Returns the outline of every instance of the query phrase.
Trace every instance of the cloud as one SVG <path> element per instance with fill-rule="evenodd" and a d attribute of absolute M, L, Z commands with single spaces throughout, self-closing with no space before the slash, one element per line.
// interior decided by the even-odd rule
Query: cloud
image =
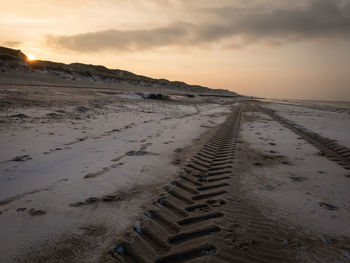
<path fill-rule="evenodd" d="M 262 40 L 276 40 L 281 42 L 293 40 L 306 40 L 314 38 L 331 38 L 348 39 L 350 36 L 350 18 L 343 15 L 340 8 L 335 1 L 317 0 L 310 3 L 305 7 L 293 8 L 288 8 L 273 10 L 241 10 L 241 14 L 235 9 L 219 9 L 215 11 L 218 17 L 224 17 L 224 23 L 220 25 L 210 24 L 206 26 L 200 35 L 203 40 L 215 39 L 239 35 L 249 37 L 251 42 Z"/>
<path fill-rule="evenodd" d="M 134 51 L 164 47 L 175 46 L 185 47 L 223 43 L 227 47 L 242 47 L 253 44 L 269 44 L 273 43 L 284 44 L 293 41 L 306 41 L 314 39 L 325 39 L 350 40 L 350 24 L 349 3 L 343 4 L 339 1 L 313 0 L 304 5 L 275 6 L 270 3 L 263 7 L 256 8 L 252 7 L 233 7 L 229 6 L 199 9 L 203 16 L 209 18 L 205 21 L 180 22 L 174 21 L 168 25 L 152 28 L 125 31 L 113 29 L 95 32 L 91 32 L 74 35 L 47 36 L 47 45 L 54 47 L 83 52 L 97 52 L 105 50 Z"/>
<path fill-rule="evenodd" d="M 148 49 L 154 47 L 166 46 L 174 44 L 186 44 L 189 39 L 189 25 L 181 24 L 183 25 L 178 24 L 165 27 L 143 30 L 132 30 L 128 31 L 110 30 L 80 34 L 72 36 L 48 36 L 47 41 L 48 45 L 56 47 L 62 47 L 67 49 L 85 52 L 92 51 L 99 51 L 107 49 L 126 50 L 131 50 Z M 184 39 L 183 36 L 187 36 Z"/>

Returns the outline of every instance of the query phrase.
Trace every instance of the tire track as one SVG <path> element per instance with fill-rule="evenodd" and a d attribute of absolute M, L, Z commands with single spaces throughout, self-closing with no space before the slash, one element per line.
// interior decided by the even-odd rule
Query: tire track
<path fill-rule="evenodd" d="M 240 117 L 240 107 L 235 107 L 232 113 L 209 140 L 184 168 L 178 178 L 169 185 L 164 187 L 164 191 L 159 198 L 140 218 L 134 225 L 133 229 L 127 233 L 119 243 L 110 250 L 110 255 L 119 262 L 132 262 L 136 263 L 157 262 L 186 262 L 216 254 L 218 249 L 212 237 L 221 233 L 223 229 L 220 222 L 226 215 L 222 212 L 215 209 L 227 203 L 222 198 L 228 195 L 230 183 L 225 182 L 231 178 L 233 161 L 236 153 L 235 149 Z"/>
<path fill-rule="evenodd" d="M 241 162 L 242 158 L 236 155 L 241 143 L 237 139 L 241 107 L 236 107 L 228 118 L 203 147 L 184 168 L 175 181 L 165 187 L 162 194 L 134 224 L 131 230 L 127 231 L 111 249 L 101 262 L 142 263 L 172 263 L 189 262 L 193 263 L 208 262 L 222 263 L 235 262 L 242 263 L 265 262 L 300 262 L 297 256 L 310 246 L 309 252 L 313 258 L 302 262 L 324 262 L 320 255 L 326 253 L 328 257 L 341 262 L 347 262 L 345 257 L 333 247 L 325 247 L 321 241 L 316 242 L 312 239 L 296 233 L 264 216 L 253 200 L 247 198 L 240 181 L 240 174 L 248 167 L 235 165 L 237 160 Z"/>
<path fill-rule="evenodd" d="M 350 149 L 339 144 L 334 140 L 323 137 L 316 133 L 297 124 L 290 120 L 278 115 L 274 110 L 263 107 L 259 105 L 259 109 L 284 126 L 294 132 L 314 146 L 320 150 L 320 155 L 324 156 L 331 160 L 336 162 L 347 170 L 350 170 Z"/>

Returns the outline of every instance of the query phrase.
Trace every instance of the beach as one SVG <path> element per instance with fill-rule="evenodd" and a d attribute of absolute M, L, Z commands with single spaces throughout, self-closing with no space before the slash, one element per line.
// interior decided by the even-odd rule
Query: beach
<path fill-rule="evenodd" d="M 325 0 L 287 1 L 269 0 L 245 1 L 122 0 L 106 1 L 35 1 L 0 1 L 0 263 L 350 263 L 350 0 L 329 1 Z"/>
<path fill-rule="evenodd" d="M 348 135 L 350 116 L 347 112 L 329 110 L 326 104 L 322 109 L 298 104 L 255 101 L 228 97 L 189 96 L 164 90 L 161 96 L 149 96 L 158 93 L 144 88 L 131 92 L 122 87 L 116 89 L 91 87 L 85 88 L 2 85 L 1 137 L 0 230 L 0 251 L 4 262 L 152 262 L 160 257 L 160 262 L 179 262 L 171 257 L 185 248 L 192 248 L 181 256 L 187 260 L 206 258 L 204 253 L 195 253 L 201 244 L 213 262 L 255 262 L 261 257 L 279 262 L 328 262 L 335 259 L 342 263 L 349 260 L 350 210 L 349 205 L 349 159 L 347 155 L 350 144 Z M 153 219 L 161 226 L 146 221 L 153 217 L 145 211 L 159 211 L 162 220 Z M 316 142 L 308 137 L 310 130 L 320 135 Z M 194 218 L 200 223 L 194 224 L 182 223 L 187 218 Z M 335 143 L 342 147 L 344 155 L 335 150 Z M 333 147 L 322 141 L 321 137 L 333 141 Z M 181 226 L 167 229 L 164 222 Z M 140 239 L 148 244 L 148 251 L 140 243 Z"/>
<path fill-rule="evenodd" d="M 174 179 L 180 168 L 225 118 L 230 111 L 231 100 L 191 98 L 181 95 L 169 95 L 169 100 L 145 99 L 141 96 L 142 92 L 134 93 L 104 89 L 83 89 L 55 87 L 21 87 L 4 86 L 1 92 L 5 101 L 11 102 L 11 106 L 1 112 L 1 190 L 1 255 L 5 261 L 10 262 L 24 251 L 31 253 L 32 249 L 49 244 L 57 248 L 57 238 L 77 236 L 84 240 L 85 232 L 102 231 L 108 245 L 107 238 L 121 233 L 142 210 L 143 206 L 151 201 L 163 185 Z M 31 93 L 31 101 L 25 98 L 27 93 Z"/>

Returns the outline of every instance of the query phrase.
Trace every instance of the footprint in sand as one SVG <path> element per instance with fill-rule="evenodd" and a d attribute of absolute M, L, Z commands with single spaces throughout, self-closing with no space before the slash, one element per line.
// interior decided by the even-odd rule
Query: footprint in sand
<path fill-rule="evenodd" d="M 109 194 L 107 195 L 105 195 L 100 198 L 96 197 L 90 197 L 88 198 L 84 201 L 75 202 L 70 204 L 69 206 L 74 207 L 80 207 L 85 206 L 90 204 L 94 204 L 100 202 L 100 201 L 105 202 L 113 202 L 121 200 L 119 195 Z"/>
<path fill-rule="evenodd" d="M 288 165 L 290 165 L 290 163 L 286 161 L 281 161 L 281 164 Z"/>
<path fill-rule="evenodd" d="M 111 202 L 120 200 L 120 196 L 116 195 L 106 195 L 102 197 L 102 201 L 105 202 Z"/>
<path fill-rule="evenodd" d="M 33 158 L 28 155 L 20 155 L 22 156 L 17 156 L 12 159 L 11 160 L 11 161 L 18 162 L 23 162 L 29 160 L 30 160 Z"/>
<path fill-rule="evenodd" d="M 75 207 L 80 207 L 86 205 L 86 203 L 84 202 L 76 202 L 72 203 L 68 206 Z"/>
<path fill-rule="evenodd" d="M 340 209 L 336 206 L 325 202 L 319 202 L 319 205 L 324 208 L 332 211 L 338 210 Z"/>
<path fill-rule="evenodd" d="M 289 177 L 292 181 L 297 182 L 302 182 L 308 180 L 308 178 L 300 176 L 291 176 Z"/>
<path fill-rule="evenodd" d="M 90 197 L 84 201 L 88 204 L 90 204 L 95 203 L 99 201 L 99 198 L 95 197 Z"/>
<path fill-rule="evenodd" d="M 30 209 L 29 212 L 30 215 L 35 216 L 42 215 L 46 214 L 46 211 L 42 210 L 40 210 Z"/>
<path fill-rule="evenodd" d="M 150 145 L 151 147 L 152 143 L 146 143 L 141 145 L 141 150 L 146 150 Z"/>
<path fill-rule="evenodd" d="M 111 160 L 112 162 L 116 162 L 123 158 L 125 155 L 121 155 L 121 156 L 115 158 Z"/>
<path fill-rule="evenodd" d="M 125 154 L 128 156 L 141 156 L 147 154 L 147 152 L 145 151 L 130 151 Z"/>
<path fill-rule="evenodd" d="M 84 179 L 89 179 L 94 178 L 107 172 L 110 170 L 108 167 L 103 168 L 102 170 L 92 173 L 90 173 L 84 176 Z"/>

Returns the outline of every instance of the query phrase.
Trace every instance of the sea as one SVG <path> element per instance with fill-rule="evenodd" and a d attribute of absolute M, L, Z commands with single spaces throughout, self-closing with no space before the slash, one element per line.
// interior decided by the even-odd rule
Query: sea
<path fill-rule="evenodd" d="M 318 108 L 331 108 L 339 110 L 344 110 L 349 111 L 350 109 L 350 101 L 346 101 L 324 100 L 313 100 L 293 99 L 263 99 L 263 101 L 269 102 L 273 102 L 287 104 L 292 104 L 302 106 Z"/>

